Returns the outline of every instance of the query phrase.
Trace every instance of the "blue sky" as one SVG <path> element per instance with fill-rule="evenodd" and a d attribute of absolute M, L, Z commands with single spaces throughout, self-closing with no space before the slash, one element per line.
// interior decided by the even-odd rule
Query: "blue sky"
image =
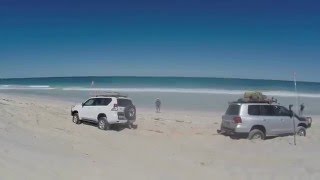
<path fill-rule="evenodd" d="M 195 76 L 249 78 L 270 79 L 291 79 L 293 72 L 297 72 L 299 80 L 312 81 L 320 81 L 320 5 L 317 1 L 287 0 L 268 1 L 226 0 L 217 1 L 191 0 L 132 1 L 128 0 L 107 1 L 87 0 L 54 1 L 38 0 L 0 0 L 0 77 L 77 76 L 102 76 L 123 75 L 146 76 Z"/>

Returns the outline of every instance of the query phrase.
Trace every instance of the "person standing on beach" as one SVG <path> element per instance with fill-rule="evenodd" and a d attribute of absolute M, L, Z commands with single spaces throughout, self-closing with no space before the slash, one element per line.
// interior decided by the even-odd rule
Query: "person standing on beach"
<path fill-rule="evenodd" d="M 159 98 L 157 98 L 155 102 L 156 110 L 157 113 L 161 112 L 160 111 L 161 106 L 161 102 Z"/>
<path fill-rule="evenodd" d="M 303 114 L 303 112 L 305 108 L 304 104 L 302 103 L 300 106 L 299 112 L 299 116 L 302 116 Z"/>

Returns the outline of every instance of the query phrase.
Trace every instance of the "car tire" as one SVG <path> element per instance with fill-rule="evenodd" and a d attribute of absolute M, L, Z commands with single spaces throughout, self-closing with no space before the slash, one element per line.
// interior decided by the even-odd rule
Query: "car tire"
<path fill-rule="evenodd" d="M 299 126 L 296 131 L 296 134 L 299 136 L 306 136 L 306 128 L 305 128 L 301 126 Z"/>
<path fill-rule="evenodd" d="M 109 130 L 110 128 L 110 124 L 108 122 L 106 117 L 101 117 L 100 119 L 99 117 L 98 124 L 98 128 L 102 130 Z"/>
<path fill-rule="evenodd" d="M 81 123 L 81 119 L 80 121 L 78 113 L 74 113 L 72 119 L 72 121 L 76 124 L 80 124 Z"/>
<path fill-rule="evenodd" d="M 261 130 L 257 129 L 252 129 L 254 130 L 251 130 L 248 136 L 249 141 L 250 140 L 254 140 L 258 139 L 263 140 L 265 139 L 265 135 Z"/>

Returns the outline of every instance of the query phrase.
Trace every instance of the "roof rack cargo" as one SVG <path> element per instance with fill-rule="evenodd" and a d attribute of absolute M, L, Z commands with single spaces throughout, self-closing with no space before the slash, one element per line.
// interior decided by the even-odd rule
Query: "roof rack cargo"
<path fill-rule="evenodd" d="M 276 100 L 273 96 L 271 99 L 267 98 L 267 96 L 263 95 L 263 93 L 257 91 L 255 92 L 245 92 L 243 98 L 241 98 L 234 102 L 230 102 L 233 103 L 269 103 L 267 104 L 277 103 L 277 98 Z"/>
<path fill-rule="evenodd" d="M 125 95 L 118 92 L 107 92 L 100 94 L 96 94 L 95 97 L 128 97 L 128 95 Z"/>
<path fill-rule="evenodd" d="M 274 103 L 270 100 L 258 101 L 244 101 L 240 99 L 239 100 L 234 102 L 235 103 L 266 103 L 271 104 Z"/>
<path fill-rule="evenodd" d="M 231 102 L 229 102 L 229 104 L 232 103 L 240 103 L 244 104 L 249 103 L 260 103 L 271 104 L 275 103 L 276 105 L 278 103 L 276 99 L 271 99 L 260 101 L 256 101 L 252 100 L 248 101 L 244 101 L 240 98 L 239 100 Z"/>

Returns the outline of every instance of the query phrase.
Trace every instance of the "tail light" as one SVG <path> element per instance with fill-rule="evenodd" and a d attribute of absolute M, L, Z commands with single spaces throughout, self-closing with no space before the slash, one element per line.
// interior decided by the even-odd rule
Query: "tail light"
<path fill-rule="evenodd" d="M 233 120 L 235 124 L 239 124 L 243 122 L 242 121 L 241 117 L 237 116 L 238 117 L 234 117 Z"/>
<path fill-rule="evenodd" d="M 111 111 L 118 111 L 118 105 L 116 104 L 114 104 L 113 109 L 112 107 Z"/>

